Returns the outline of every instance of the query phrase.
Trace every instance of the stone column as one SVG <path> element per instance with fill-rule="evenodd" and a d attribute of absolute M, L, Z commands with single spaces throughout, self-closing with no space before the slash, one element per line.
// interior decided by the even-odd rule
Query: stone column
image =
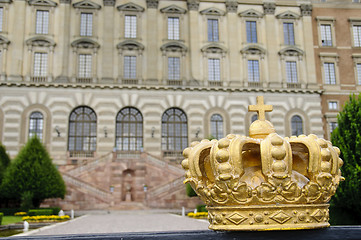
<path fill-rule="evenodd" d="M 158 79 L 158 68 L 161 63 L 158 59 L 160 49 L 159 47 L 158 34 L 159 36 L 158 27 L 158 6 L 159 0 L 147 0 L 147 23 L 146 21 L 147 29 L 147 44 L 146 48 L 147 56 L 147 61 L 146 65 L 147 71 L 147 77 L 146 81 L 151 84 L 159 84 L 161 81 L 161 79 Z"/>
<path fill-rule="evenodd" d="M 97 55 L 101 58 L 101 72 L 98 74 L 102 76 L 101 82 L 112 83 L 114 82 L 114 78 L 113 74 L 114 68 L 114 55 L 113 57 L 114 51 L 114 44 L 113 39 L 115 38 L 114 33 L 114 12 L 115 0 L 103 0 L 104 5 L 103 16 L 103 29 L 102 33 L 103 37 L 103 40 L 101 48 L 101 54 Z"/>
<path fill-rule="evenodd" d="M 237 1 L 231 0 L 226 0 L 227 20 L 228 35 L 229 63 L 229 78 L 231 86 L 240 86 L 241 82 L 241 74 L 239 70 L 245 71 L 246 68 L 241 68 L 240 61 L 240 57 L 239 59 L 240 54 L 239 52 L 240 48 L 238 36 L 237 25 L 238 27 L 237 20 L 238 22 L 237 11 L 238 5 Z"/>
<path fill-rule="evenodd" d="M 9 10 L 9 20 L 8 24 L 10 33 L 16 33 L 14 38 L 11 39 L 11 46 L 12 50 L 8 60 L 13 64 L 9 64 L 9 70 L 8 81 L 22 81 L 22 77 L 24 53 L 27 51 L 27 48 L 24 41 L 25 37 L 26 19 L 27 18 L 26 9 L 27 2 L 23 0 L 14 0 L 12 4 L 13 5 Z"/>
<path fill-rule="evenodd" d="M 188 25 L 189 33 L 189 60 L 190 80 L 192 81 L 196 80 L 197 81 L 203 81 L 203 79 L 201 79 L 201 75 L 202 67 L 201 62 L 202 58 L 200 50 L 200 29 L 199 25 L 198 16 L 199 0 L 188 0 L 187 5 L 188 5 L 189 15 L 189 27 Z M 203 82 L 199 82 L 199 84 L 203 85 Z"/>
<path fill-rule="evenodd" d="M 69 49 L 70 43 L 70 29 L 69 24 L 70 14 L 71 4 L 70 6 L 71 0 L 60 0 L 59 9 L 59 14 L 58 19 L 55 20 L 59 26 L 59 33 L 58 31 L 59 40 L 56 47 L 57 49 L 56 59 L 54 58 L 55 63 L 54 64 L 55 67 L 54 72 L 55 77 L 55 82 L 70 82 L 69 76 L 70 72 L 69 71 L 69 64 L 71 65 L 74 63 L 70 61 L 70 53 Z M 55 76 L 58 75 L 60 76 Z"/>
<path fill-rule="evenodd" d="M 271 2 L 267 2 L 263 4 L 265 16 L 266 38 L 266 45 L 268 53 L 268 62 L 269 76 L 270 87 L 281 87 L 282 82 L 281 75 L 279 72 L 279 56 L 278 58 L 279 41 L 278 43 L 279 35 L 277 38 L 278 32 L 276 26 L 276 19 L 274 15 L 276 6 L 276 4 Z"/>
<path fill-rule="evenodd" d="M 302 19 L 303 25 L 304 48 L 305 56 L 303 56 L 303 60 L 305 63 L 305 75 L 304 81 L 306 81 L 308 86 L 308 88 L 314 89 L 318 89 L 315 67 L 316 63 L 315 62 L 314 53 L 312 25 L 312 5 L 308 4 L 301 4 L 300 8 L 301 8 Z"/>

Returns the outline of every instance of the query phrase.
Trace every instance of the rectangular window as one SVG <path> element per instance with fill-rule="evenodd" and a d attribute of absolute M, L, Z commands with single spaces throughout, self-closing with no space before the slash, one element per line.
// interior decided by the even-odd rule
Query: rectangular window
<path fill-rule="evenodd" d="M 260 81 L 259 68 L 259 61 L 257 60 L 248 60 L 248 81 L 251 82 L 258 82 Z"/>
<path fill-rule="evenodd" d="M 3 30 L 3 9 L 1 6 L 0 11 L 0 32 L 4 31 Z"/>
<path fill-rule="evenodd" d="M 208 60 L 208 77 L 209 81 L 219 81 L 221 80 L 220 75 L 220 59 L 215 58 L 211 58 L 209 59 Z"/>
<path fill-rule="evenodd" d="M 49 11 L 39 10 L 37 10 L 36 13 L 36 28 L 35 33 L 38 34 L 48 34 L 49 16 Z"/>
<path fill-rule="evenodd" d="M 136 56 L 124 56 L 124 79 L 136 79 Z"/>
<path fill-rule="evenodd" d="M 173 40 L 179 40 L 180 36 L 179 35 L 179 18 L 177 17 L 168 17 L 168 39 Z"/>
<path fill-rule="evenodd" d="M 354 46 L 357 47 L 361 47 L 361 25 L 356 25 L 354 27 L 353 25 L 353 30 Z"/>
<path fill-rule="evenodd" d="M 247 39 L 247 43 L 257 43 L 257 28 L 256 21 L 246 21 L 246 29 Z"/>
<path fill-rule="evenodd" d="M 219 36 L 218 19 L 209 19 L 207 20 L 208 26 L 208 41 L 213 42 L 218 42 L 219 40 Z"/>
<path fill-rule="evenodd" d="M 137 36 L 137 20 L 136 16 L 132 15 L 126 15 L 125 18 L 125 38 L 136 38 Z"/>
<path fill-rule="evenodd" d="M 327 62 L 323 64 L 324 68 L 325 82 L 325 84 L 336 84 L 335 67 L 334 63 L 327 63 Z"/>
<path fill-rule="evenodd" d="M 322 46 L 331 46 L 333 45 L 332 40 L 332 34 L 331 25 L 329 24 L 321 24 L 320 28 L 321 36 L 321 42 Z"/>
<path fill-rule="evenodd" d="M 33 75 L 36 77 L 43 77 L 47 76 L 47 63 L 48 55 L 47 53 L 43 53 L 35 52 L 34 55 L 34 56 Z"/>
<path fill-rule="evenodd" d="M 92 55 L 88 54 L 81 54 L 79 55 L 78 72 L 78 77 L 81 78 L 91 78 L 92 68 Z"/>
<path fill-rule="evenodd" d="M 357 79 L 358 85 L 361 85 L 361 63 L 357 63 L 356 66 L 357 75 Z"/>
<path fill-rule="evenodd" d="M 180 80 L 180 58 L 178 57 L 168 57 L 168 80 Z"/>
<path fill-rule="evenodd" d="M 338 123 L 336 122 L 329 122 L 330 132 L 331 133 L 338 127 Z"/>
<path fill-rule="evenodd" d="M 80 30 L 80 36 L 92 36 L 93 17 L 93 14 L 91 13 L 81 13 Z"/>
<path fill-rule="evenodd" d="M 296 83 L 298 82 L 297 69 L 297 63 L 294 61 L 286 61 L 286 77 L 287 83 Z"/>
<path fill-rule="evenodd" d="M 329 110 L 337 110 L 338 109 L 338 105 L 337 101 L 330 101 L 329 100 L 328 105 Z"/>
<path fill-rule="evenodd" d="M 294 28 L 293 23 L 283 23 L 284 39 L 284 44 L 287 45 L 295 45 L 294 32 Z"/>

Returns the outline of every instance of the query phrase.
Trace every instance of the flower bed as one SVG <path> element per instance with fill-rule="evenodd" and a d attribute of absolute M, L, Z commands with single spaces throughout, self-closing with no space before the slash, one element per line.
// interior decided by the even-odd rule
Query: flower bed
<path fill-rule="evenodd" d="M 41 216 L 25 216 L 21 219 L 24 221 L 33 222 L 49 222 L 62 221 L 66 221 L 70 219 L 71 218 L 67 215 L 63 216 L 51 215 L 43 215 Z"/>
<path fill-rule="evenodd" d="M 25 212 L 17 212 L 13 215 L 16 216 L 25 216 L 28 214 Z"/>
<path fill-rule="evenodd" d="M 195 213 L 191 212 L 187 214 L 188 217 L 197 218 L 207 218 L 208 216 L 208 212 L 199 212 Z"/>

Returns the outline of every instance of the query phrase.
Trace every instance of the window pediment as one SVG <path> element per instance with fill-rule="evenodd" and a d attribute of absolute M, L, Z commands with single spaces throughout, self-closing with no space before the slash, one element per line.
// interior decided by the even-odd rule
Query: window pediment
<path fill-rule="evenodd" d="M 117 7 L 117 10 L 122 11 L 127 11 L 138 12 L 142 12 L 146 9 L 134 3 L 126 3 L 128 4 L 124 4 Z"/>
<path fill-rule="evenodd" d="M 116 45 L 117 49 L 126 50 L 139 50 L 143 51 L 144 49 L 144 45 L 136 41 L 132 40 L 126 40 Z"/>
<path fill-rule="evenodd" d="M 46 37 L 40 36 L 36 36 L 38 37 L 34 37 L 27 40 L 26 43 L 29 46 L 49 47 L 54 47 L 56 44 L 53 40 Z"/>
<path fill-rule="evenodd" d="M 96 42 L 90 39 L 84 38 L 81 39 L 79 39 L 72 42 L 71 45 L 72 47 L 81 48 L 91 49 L 98 48 L 101 46 Z"/>
<path fill-rule="evenodd" d="M 57 5 L 58 4 L 54 2 L 49 0 L 30 0 L 29 3 L 29 5 L 40 6 L 52 7 L 56 7 Z"/>
<path fill-rule="evenodd" d="M 222 46 L 219 44 L 212 43 L 210 44 L 209 44 L 205 46 L 201 49 L 202 52 L 209 53 L 220 53 L 224 54 L 227 53 L 227 49 L 223 46 Z"/>
<path fill-rule="evenodd" d="M 171 6 L 166 7 L 159 10 L 163 13 L 179 14 L 184 14 L 188 11 L 180 7 L 175 5 L 171 5 Z"/>
<path fill-rule="evenodd" d="M 288 56 L 302 56 L 304 55 L 304 51 L 296 47 L 288 47 L 286 48 L 285 48 L 279 51 L 279 55 Z"/>
<path fill-rule="evenodd" d="M 221 16 L 225 15 L 225 11 L 219 10 L 221 9 L 213 8 L 209 8 L 201 11 L 199 12 L 203 15 L 208 15 Z"/>
<path fill-rule="evenodd" d="M 279 19 L 299 19 L 300 17 L 300 15 L 296 13 L 289 11 L 285 11 L 287 12 L 284 12 L 280 14 L 279 13 L 276 17 Z"/>
<path fill-rule="evenodd" d="M 183 44 L 178 42 L 168 42 L 170 43 L 163 44 L 160 49 L 164 52 L 164 51 L 171 52 L 185 52 L 187 51 L 187 47 Z"/>
<path fill-rule="evenodd" d="M 0 0 L 0 3 L 12 3 L 12 0 Z"/>
<path fill-rule="evenodd" d="M 247 46 L 241 50 L 242 55 L 243 54 L 258 55 L 264 55 L 266 54 L 266 50 L 263 48 L 257 45 L 250 45 L 248 46 Z"/>
<path fill-rule="evenodd" d="M 249 9 L 251 10 L 247 10 L 240 13 L 239 14 L 240 17 L 249 17 L 258 18 L 262 18 L 264 14 L 253 9 Z"/>
<path fill-rule="evenodd" d="M 75 8 L 90 9 L 94 9 L 98 10 L 101 9 L 101 6 L 93 2 L 86 0 L 82 1 L 81 1 L 73 4 L 74 9 Z"/>

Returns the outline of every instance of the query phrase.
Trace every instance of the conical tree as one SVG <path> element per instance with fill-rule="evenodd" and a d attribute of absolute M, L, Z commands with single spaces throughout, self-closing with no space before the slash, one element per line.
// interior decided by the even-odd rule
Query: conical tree
<path fill-rule="evenodd" d="M 26 145 L 22 148 L 12 164 L 9 167 L 5 174 L 2 186 L 2 190 L 8 198 L 20 201 L 25 193 L 33 196 L 32 202 L 34 207 L 38 207 L 43 200 L 49 198 L 58 198 L 56 197 L 64 198 L 65 192 L 65 184 L 60 174 L 53 164 L 51 159 L 47 151 L 36 136 L 28 141 Z"/>
<path fill-rule="evenodd" d="M 0 183 L 2 182 L 5 171 L 9 165 L 10 163 L 10 158 L 6 152 L 6 150 L 4 146 L 0 143 Z"/>
<path fill-rule="evenodd" d="M 334 195 L 332 204 L 337 208 L 346 210 L 339 212 L 344 212 L 348 210 L 352 213 L 352 217 L 355 218 L 355 221 L 360 223 L 361 219 L 361 201 L 360 203 L 361 195 L 361 97 L 356 98 L 353 94 L 345 104 L 342 111 L 338 114 L 338 126 L 332 133 L 331 140 L 334 145 L 340 148 L 341 152 L 341 157 L 345 164 L 341 167 L 342 175 L 346 180 L 340 183 L 335 196 Z"/>

